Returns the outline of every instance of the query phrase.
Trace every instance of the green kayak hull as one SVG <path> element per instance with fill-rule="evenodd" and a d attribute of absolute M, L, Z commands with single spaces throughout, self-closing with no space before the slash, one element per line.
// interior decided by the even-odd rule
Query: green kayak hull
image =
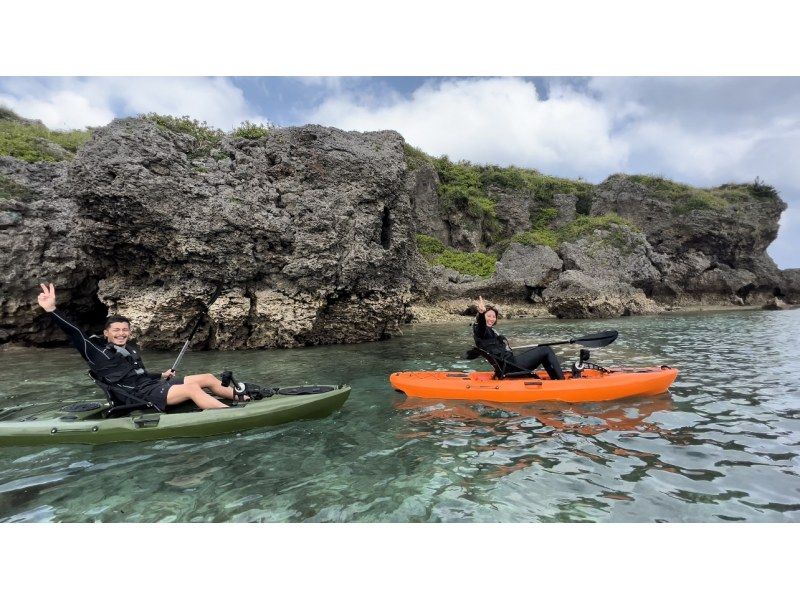
<path fill-rule="evenodd" d="M 107 403 L 66 402 L 44 406 L 27 405 L 0 409 L 0 446 L 23 445 L 48 445 L 70 443 L 95 444 L 160 440 L 160 439 L 205 437 L 232 433 L 260 427 L 277 425 L 296 420 L 325 417 L 341 407 L 349 396 L 351 387 L 344 385 L 311 388 L 326 391 L 307 394 L 281 394 L 280 389 L 272 397 L 241 403 L 234 403 L 227 409 L 198 410 L 161 413 L 153 411 L 136 411 L 121 417 L 103 418 L 103 413 L 109 408 Z"/>

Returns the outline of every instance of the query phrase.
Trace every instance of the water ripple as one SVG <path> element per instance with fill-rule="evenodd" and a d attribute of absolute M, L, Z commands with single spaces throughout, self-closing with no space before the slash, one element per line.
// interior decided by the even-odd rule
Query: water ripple
<path fill-rule="evenodd" d="M 413 326 L 402 336 L 383 343 L 264 352 L 200 353 L 186 355 L 187 371 L 218 371 L 232 367 L 241 378 L 276 383 L 351 382 L 351 400 L 332 417 L 217 438 L 120 445 L 5 449 L 0 456 L 0 521 L 612 521 L 800 521 L 800 380 L 792 374 L 800 353 L 794 341 L 800 332 L 800 312 L 753 312 L 668 315 L 601 321 L 502 321 L 502 330 L 516 345 L 565 338 L 612 328 L 620 330 L 619 341 L 593 353 L 592 359 L 606 365 L 674 365 L 682 371 L 669 395 L 602 404 L 501 405 L 448 401 L 411 401 L 390 390 L 386 378 L 392 371 L 418 369 L 488 369 L 481 363 L 459 359 L 470 340 L 466 324 Z M 23 401 L 54 401 L 87 396 L 94 392 L 73 352 L 65 349 L 47 351 L 47 372 L 41 373 L 43 350 L 0 351 L 0 407 Z M 170 362 L 171 354 L 146 355 L 154 369 Z M 576 350 L 562 347 L 558 352 L 563 361 L 574 359 Z"/>

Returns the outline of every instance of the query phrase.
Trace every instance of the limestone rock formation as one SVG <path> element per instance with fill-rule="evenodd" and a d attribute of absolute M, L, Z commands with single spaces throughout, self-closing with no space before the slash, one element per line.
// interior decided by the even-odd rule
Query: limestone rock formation
<path fill-rule="evenodd" d="M 217 284 L 223 284 L 227 294 L 212 311 L 206 332 L 196 336 L 199 346 L 227 348 L 279 346 L 375 340 L 395 331 L 404 319 L 411 286 L 407 264 L 414 263 L 411 223 L 411 201 L 406 189 L 402 137 L 391 131 L 361 134 L 314 126 L 271 130 L 259 140 L 225 136 L 215 146 L 203 148 L 192 135 L 177 133 L 144 119 L 123 119 L 98 130 L 73 161 L 65 164 L 25 166 L 13 159 L 3 160 L 1 175 L 31 190 L 30 215 L 4 228 L 3 247 L 20 260 L 17 292 L 3 304 L 4 326 L 12 314 L 25 314 L 12 321 L 5 339 L 43 342 L 59 338 L 35 306 L 34 282 L 52 279 L 59 291 L 59 302 L 71 309 L 102 300 L 103 312 L 128 312 L 145 346 L 175 349 Z M 15 198 L 13 206 L 22 210 L 25 202 Z M 52 263 L 46 259 L 49 249 L 55 254 Z"/>
<path fill-rule="evenodd" d="M 144 347 L 177 348 L 217 287 L 223 288 L 195 339 L 195 347 L 227 349 L 277 347 L 376 340 L 390 335 L 429 302 L 445 305 L 444 312 L 465 314 L 477 295 L 512 306 L 517 314 L 549 312 L 558 317 L 605 317 L 653 312 L 666 306 L 800 304 L 800 270 L 780 271 L 765 251 L 777 234 L 780 213 L 787 207 L 772 189 L 760 183 L 699 190 L 653 177 L 615 175 L 598 185 L 559 179 L 530 170 L 472 166 L 427 159 L 414 159 L 399 134 L 389 131 L 358 133 L 311 125 L 267 130 L 248 136 L 197 133 L 150 118 L 121 119 L 97 129 L 73 157 L 50 147 L 47 155 L 64 161 L 32 164 L 0 156 L 0 344 L 17 342 L 41 345 L 63 342 L 63 336 L 35 304 L 39 282 L 54 282 L 60 303 L 84 328 L 95 331 L 109 312 L 128 314 Z M 498 256 L 495 273 L 485 278 L 426 263 L 417 246 L 417 233 L 436 238 L 448 248 L 448 265 L 483 264 L 463 271 L 480 272 L 491 258 L 451 253 L 480 251 Z"/>
<path fill-rule="evenodd" d="M 546 306 L 550 312 L 560 318 L 603 318 L 641 314 L 656 313 L 660 310 L 653 300 L 646 297 L 643 291 L 623 282 L 593 277 L 583 272 L 575 270 L 567 270 L 551 285 L 542 294 Z"/>
<path fill-rule="evenodd" d="M 572 243 L 563 243 L 559 248 L 559 252 L 564 262 L 564 270 L 579 270 L 597 278 L 621 281 L 649 292 L 659 283 L 662 277 L 661 273 L 651 260 L 653 249 L 643 234 L 633 231 L 626 226 L 612 224 L 608 230 L 595 230 L 591 234 Z"/>
<path fill-rule="evenodd" d="M 561 271 L 563 263 L 555 251 L 546 246 L 528 246 L 512 242 L 497 263 L 495 277 L 499 281 L 520 284 L 532 290 L 537 289 L 539 292 L 557 278 Z"/>

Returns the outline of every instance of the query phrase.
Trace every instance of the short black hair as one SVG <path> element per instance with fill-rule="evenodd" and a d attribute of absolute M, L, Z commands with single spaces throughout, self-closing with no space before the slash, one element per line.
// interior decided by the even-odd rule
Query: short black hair
<path fill-rule="evenodd" d="M 127 318 L 123 316 L 119 315 L 114 315 L 116 316 L 111 316 L 106 319 L 104 326 L 104 330 L 106 330 L 114 323 L 127 323 L 130 328 L 131 321 Z"/>

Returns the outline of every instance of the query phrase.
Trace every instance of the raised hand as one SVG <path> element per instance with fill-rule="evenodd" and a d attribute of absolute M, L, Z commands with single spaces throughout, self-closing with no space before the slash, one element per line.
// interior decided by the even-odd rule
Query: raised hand
<path fill-rule="evenodd" d="M 56 296 L 54 287 L 52 283 L 48 284 L 50 285 L 40 284 L 43 292 L 38 295 L 38 303 L 45 311 L 50 312 L 54 311 L 56 308 Z"/>
<path fill-rule="evenodd" d="M 478 310 L 479 313 L 483 313 L 487 310 L 486 309 L 485 303 L 481 295 L 479 298 L 477 302 L 476 301 L 476 306 Z"/>

